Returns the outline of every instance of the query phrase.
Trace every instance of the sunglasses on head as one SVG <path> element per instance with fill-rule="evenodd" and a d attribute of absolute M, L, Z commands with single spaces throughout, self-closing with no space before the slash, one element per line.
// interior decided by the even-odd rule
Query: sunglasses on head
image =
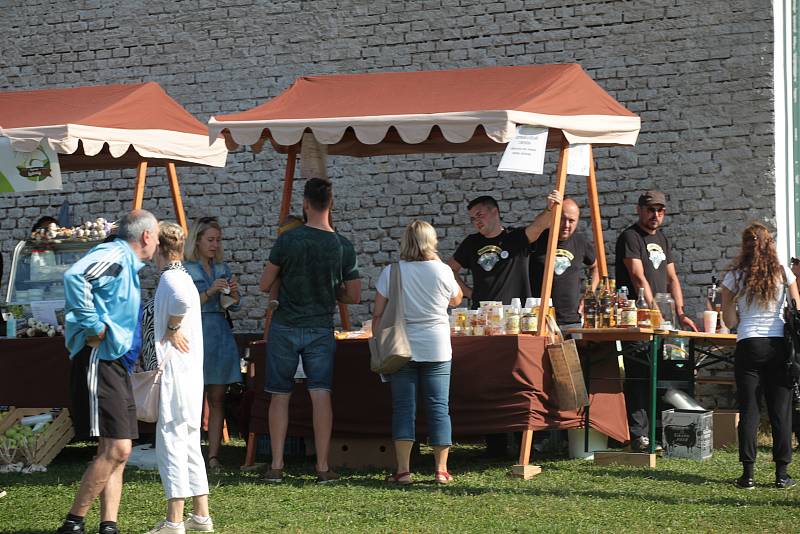
<path fill-rule="evenodd" d="M 215 217 L 203 217 L 198 220 L 200 224 L 208 224 L 210 223 L 217 222 L 217 218 Z"/>

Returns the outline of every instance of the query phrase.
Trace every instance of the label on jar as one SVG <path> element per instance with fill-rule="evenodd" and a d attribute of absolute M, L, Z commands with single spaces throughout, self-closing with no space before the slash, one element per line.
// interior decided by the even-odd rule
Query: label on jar
<path fill-rule="evenodd" d="M 636 309 L 623 309 L 621 313 L 620 327 L 637 327 L 637 313 Z"/>

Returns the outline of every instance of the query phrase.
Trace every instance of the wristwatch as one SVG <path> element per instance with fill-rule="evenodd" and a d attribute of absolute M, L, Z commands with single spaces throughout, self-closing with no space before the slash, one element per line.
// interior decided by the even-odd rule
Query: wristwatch
<path fill-rule="evenodd" d="M 167 329 L 170 331 L 171 331 L 175 332 L 179 330 L 181 326 L 179 323 L 178 325 L 173 327 L 174 326 L 167 325 Z"/>

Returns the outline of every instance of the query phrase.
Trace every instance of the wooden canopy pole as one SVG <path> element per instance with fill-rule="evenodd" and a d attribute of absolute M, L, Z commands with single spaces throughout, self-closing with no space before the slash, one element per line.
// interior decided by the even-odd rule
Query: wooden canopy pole
<path fill-rule="evenodd" d="M 591 146 L 590 145 L 589 150 L 590 163 L 589 174 L 587 178 L 587 193 L 591 216 L 592 229 L 593 237 L 596 249 L 596 258 L 600 277 L 608 276 L 608 273 L 602 227 L 596 179 L 594 158 Z"/>
<path fill-rule="evenodd" d="M 538 335 L 544 337 L 547 333 L 547 323 L 546 318 L 549 311 L 549 303 L 554 275 L 554 264 L 562 211 L 562 204 L 555 204 L 551 212 L 551 217 L 541 293 L 541 304 L 539 314 Z M 568 150 L 568 142 L 564 139 L 561 146 L 556 179 L 556 188 L 563 197 L 566 185 Z"/>
<path fill-rule="evenodd" d="M 289 214 L 291 202 L 298 149 L 298 145 L 296 144 L 289 147 L 287 157 L 287 164 L 284 177 L 284 185 L 280 209 L 279 215 L 278 226 L 280 226 Z"/>
<path fill-rule="evenodd" d="M 562 208 L 562 204 L 555 204 L 551 212 L 550 226 L 541 295 L 541 304 L 539 314 L 538 336 L 543 336 L 547 334 L 547 323 L 546 318 L 549 311 L 549 302 L 554 274 L 555 255 L 560 225 Z M 512 467 L 512 476 L 528 479 L 541 472 L 541 467 L 529 464 L 533 437 L 533 432 L 530 428 L 523 431 L 518 463 Z M 566 184 L 568 152 L 568 143 L 565 138 L 562 143 L 556 175 L 556 189 L 563 195 L 565 191 Z"/>
<path fill-rule="evenodd" d="M 175 209 L 175 213 L 178 223 L 183 229 L 185 234 L 188 235 L 188 229 L 177 176 L 175 162 L 169 161 L 166 165 L 173 204 Z"/>
<path fill-rule="evenodd" d="M 142 207 L 147 167 L 148 164 L 146 160 L 141 160 L 137 166 L 137 173 L 134 190 L 133 209 L 141 209 Z"/>

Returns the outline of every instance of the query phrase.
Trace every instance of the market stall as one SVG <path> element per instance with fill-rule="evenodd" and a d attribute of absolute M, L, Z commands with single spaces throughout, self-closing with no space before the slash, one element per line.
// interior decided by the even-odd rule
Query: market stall
<path fill-rule="evenodd" d="M 147 169 L 151 166 L 165 166 L 168 175 L 176 217 L 185 230 L 186 224 L 176 170 L 177 166 L 225 166 L 227 150 L 222 139 L 209 143 L 205 127 L 163 91 L 157 83 L 144 83 L 11 92 L 0 92 L 0 136 L 8 139 L 15 151 L 29 152 L 41 145 L 47 145 L 57 153 L 61 171 L 107 170 L 137 168 L 132 208 L 142 207 Z M 0 339 L 0 404 L 33 407 L 68 406 L 67 380 L 68 360 L 62 336 L 22 339 Z M 45 297 L 58 300 L 62 273 L 78 257 L 101 239 L 100 232 L 94 234 L 38 241 L 32 247 L 23 242 L 17 247 L 12 263 L 11 283 L 7 293 L 13 301 L 5 304 L 34 306 Z M 35 272 L 21 257 L 30 258 L 32 250 L 47 252 L 48 261 Z M 63 306 L 63 287 L 60 298 Z"/>
<path fill-rule="evenodd" d="M 279 222 L 288 214 L 297 156 L 307 148 L 329 154 L 361 157 L 393 154 L 501 152 L 516 135 L 518 126 L 529 125 L 547 129 L 547 146 L 560 149 L 555 188 L 564 194 L 570 146 L 575 144 L 634 145 L 640 128 L 640 119 L 617 102 L 588 76 L 578 64 L 481 68 L 443 71 L 378 73 L 303 77 L 277 97 L 250 110 L 231 115 L 213 117 L 208 123 L 211 139 L 223 134 L 230 149 L 247 144 L 257 151 L 267 142 L 288 157 Z M 589 172 L 587 186 L 600 273 L 607 274 L 593 160 L 589 149 Z M 541 296 L 540 318 L 547 315 L 557 234 L 551 230 L 547 250 L 545 276 Z M 532 427 L 525 428 L 519 464 L 514 473 L 527 476 Z M 552 210 L 550 228 L 556 228 L 561 218 L 561 205 Z M 545 334 L 545 321 L 540 321 L 539 335 Z M 509 384 L 515 383 L 515 376 L 506 376 Z M 350 324 L 344 312 L 343 325 Z"/>

